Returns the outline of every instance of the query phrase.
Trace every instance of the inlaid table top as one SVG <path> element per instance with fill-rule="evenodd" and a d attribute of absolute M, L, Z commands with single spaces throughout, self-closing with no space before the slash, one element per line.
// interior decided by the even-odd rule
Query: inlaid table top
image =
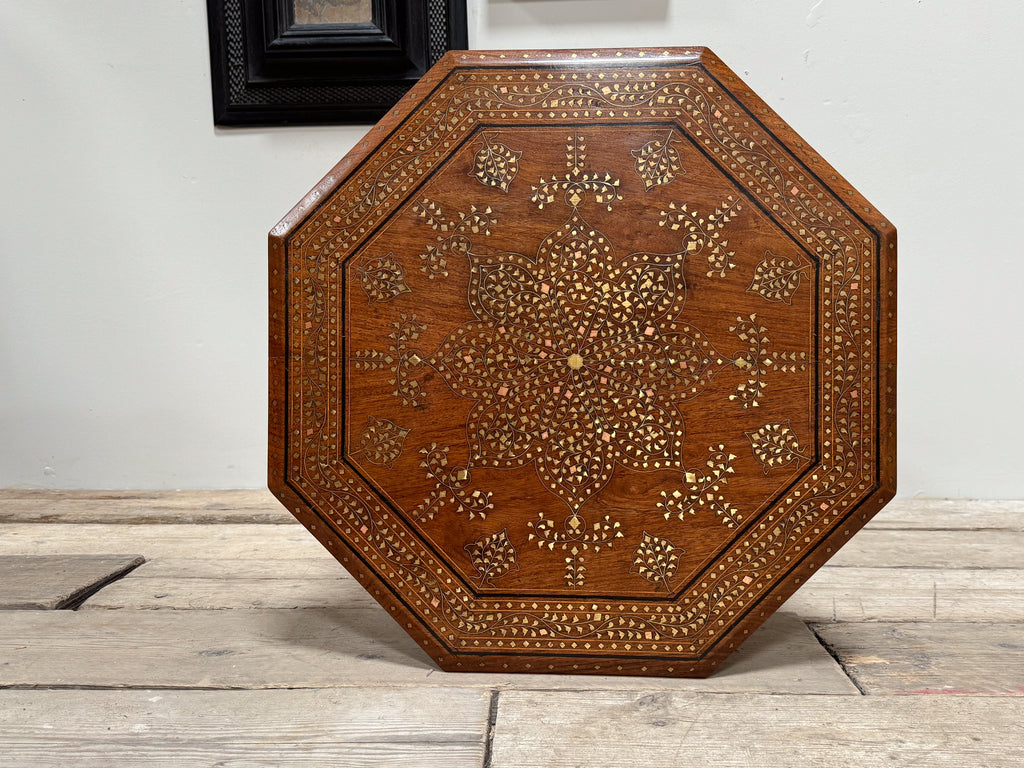
<path fill-rule="evenodd" d="M 271 489 L 443 668 L 701 676 L 709 673 L 894 494 L 895 480 L 895 230 L 713 54 L 697 48 L 661 50 L 455 52 L 448 54 L 270 234 L 271 383 L 269 472 Z"/>

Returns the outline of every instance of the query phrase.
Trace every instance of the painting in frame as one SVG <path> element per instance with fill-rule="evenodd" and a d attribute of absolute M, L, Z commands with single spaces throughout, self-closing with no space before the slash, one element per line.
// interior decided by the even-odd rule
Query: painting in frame
<path fill-rule="evenodd" d="M 447 50 L 467 48 L 466 0 L 207 0 L 210 43 L 214 123 L 218 126 L 252 126 L 369 123 L 377 121 Z"/>

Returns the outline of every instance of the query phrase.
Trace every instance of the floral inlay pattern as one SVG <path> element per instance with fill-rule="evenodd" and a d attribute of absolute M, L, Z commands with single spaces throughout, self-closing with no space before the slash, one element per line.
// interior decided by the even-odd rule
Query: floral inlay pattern
<path fill-rule="evenodd" d="M 706 52 L 651 52 L 582 68 L 574 52 L 541 62 L 539 79 L 523 79 L 511 57 L 465 53 L 394 134 L 367 135 L 368 159 L 320 200 L 309 202 L 307 220 L 281 226 L 272 242 L 271 286 L 280 311 L 272 315 L 272 454 L 275 490 L 297 514 L 310 508 L 335 536 L 369 563 L 338 557 L 368 586 L 381 579 L 409 601 L 389 609 L 445 667 L 501 670 L 517 655 L 539 669 L 706 674 L 742 636 L 738 624 L 827 558 L 822 541 L 842 523 L 852 530 L 875 510 L 890 489 L 894 467 L 894 237 L 890 226 Z M 742 509 L 741 533 L 734 538 L 725 519 L 730 516 L 706 505 L 691 526 L 651 504 L 616 505 L 635 487 L 690 496 L 685 470 L 642 474 L 616 470 L 607 491 L 581 505 L 587 535 L 608 511 L 626 535 L 591 560 L 586 586 L 565 600 L 557 559 L 583 548 L 574 542 L 550 560 L 525 545 L 531 515 L 542 509 L 559 535 L 565 526 L 538 484 L 521 498 L 537 511 L 508 506 L 510 493 L 533 483 L 536 460 L 519 472 L 476 471 L 462 420 L 477 402 L 457 398 L 414 346 L 435 349 L 456 324 L 467 322 L 468 304 L 458 304 L 459 320 L 447 322 L 443 312 L 465 299 L 473 256 L 461 251 L 466 241 L 437 229 L 436 249 L 419 262 L 416 257 L 433 237 L 424 225 L 416 232 L 409 207 L 426 195 L 469 211 L 470 203 L 493 205 L 502 221 L 491 241 L 531 255 L 558 221 L 524 215 L 523 184 L 559 165 L 549 143 L 540 148 L 512 134 L 543 132 L 547 142 L 581 125 L 602 165 L 624 173 L 624 200 L 608 218 L 592 207 L 579 209 L 587 222 L 610 235 L 619 253 L 651 246 L 626 245 L 655 230 L 660 209 L 695 248 L 687 252 L 690 304 L 684 318 L 707 332 L 734 368 L 721 371 L 701 400 L 679 410 L 686 417 L 687 466 L 702 468 L 701 448 L 722 443 L 739 458 L 721 491 Z M 436 440 L 449 448 L 453 467 L 464 467 L 481 489 L 494 489 L 496 509 L 483 521 L 461 522 L 471 534 L 447 535 L 455 521 L 435 519 L 422 524 L 410 513 L 436 483 L 413 468 L 422 456 L 406 450 L 396 462 L 404 471 L 377 468 L 354 455 L 367 414 L 415 427 L 416 450 Z M 401 237 L 392 246 L 413 292 L 368 304 L 354 269 L 379 227 Z M 645 192 L 628 153 L 673 125 L 687 173 Z M 627 575 L 644 531 L 685 547 L 667 599 L 647 599 L 662 584 Z M 525 151 L 509 193 L 468 176 L 483 131 Z M 515 547 L 523 574 L 483 582 L 463 547 L 502 528 Z M 733 193 L 744 208 L 722 247 L 701 222 Z M 734 352 L 726 330 L 757 315 L 759 350 Z M 402 311 L 429 324 L 419 340 L 383 338 Z M 773 470 L 760 463 L 771 460 L 771 428 L 792 417 L 790 431 L 800 456 L 787 452 L 784 437 Z M 755 266 L 767 252 L 792 262 L 775 276 Z M 668 198 L 702 214 L 692 227 L 674 216 Z M 398 395 L 399 379 L 423 384 L 414 406 Z M 602 132 L 630 133 L 616 160 Z M 430 418 L 443 410 L 460 413 L 458 423 L 444 423 L 443 437 Z M 761 493 L 778 481 L 794 491 L 769 502 Z M 646 199 L 656 221 L 624 216 Z M 705 418 L 721 411 L 729 429 L 705 429 Z M 762 372 L 797 367 L 807 375 L 757 377 Z M 515 244 L 506 227 L 521 227 L 529 246 Z M 377 348 L 361 373 L 358 349 Z M 706 553 L 708 539 L 719 533 L 723 548 Z M 799 358 L 781 359 L 779 348 L 795 348 Z M 485 235 L 467 238 L 478 253 Z M 476 591 L 500 585 L 501 597 Z M 706 523 L 716 515 L 726 525 L 712 529 Z"/>
<path fill-rule="evenodd" d="M 802 281 L 810 270 L 810 266 L 788 257 L 779 256 L 767 250 L 763 259 L 755 268 L 754 276 L 747 291 L 758 294 L 770 302 L 782 302 L 792 305 L 793 297 Z"/>
<path fill-rule="evenodd" d="M 622 199 L 619 189 L 620 180 L 607 171 L 589 171 L 584 168 L 587 158 L 586 143 L 580 135 L 575 134 L 567 137 L 566 152 L 566 163 L 567 173 L 561 176 L 552 175 L 551 179 L 541 178 L 539 184 L 533 187 L 532 201 L 542 210 L 545 206 L 555 202 L 559 194 L 563 192 L 565 203 L 575 209 L 590 196 L 598 204 L 606 206 L 607 210 L 611 212 L 613 203 Z"/>
<path fill-rule="evenodd" d="M 725 498 L 723 490 L 734 471 L 732 463 L 736 456 L 727 451 L 724 444 L 719 444 L 716 448 L 711 446 L 705 468 L 696 468 L 686 471 L 684 488 L 661 492 L 661 500 L 657 505 L 662 511 L 666 520 L 674 516 L 681 520 L 688 514 L 695 515 L 698 508 L 708 507 L 714 511 L 727 527 L 733 528 L 743 517 L 735 506 Z"/>
<path fill-rule="evenodd" d="M 576 512 L 568 516 L 559 527 L 541 511 L 537 520 L 526 523 L 532 532 L 528 535 L 528 540 L 536 543 L 540 549 L 559 550 L 565 553 L 565 579 L 568 586 L 572 588 L 580 587 L 584 584 L 586 570 L 584 553 L 591 547 L 595 554 L 600 552 L 602 545 L 611 548 L 615 540 L 623 537 L 619 522 L 607 515 L 591 526 Z"/>
<path fill-rule="evenodd" d="M 507 192 L 510 185 L 517 175 L 519 170 L 519 160 L 522 155 L 522 150 L 513 150 L 503 143 L 496 141 L 485 132 L 482 135 L 482 146 L 474 158 L 474 166 L 471 173 L 482 185 L 500 188 L 503 192 Z"/>
<path fill-rule="evenodd" d="M 681 467 L 684 426 L 674 404 L 702 390 L 718 368 L 733 362 L 719 355 L 701 330 L 679 320 L 685 301 L 684 253 L 656 254 L 642 251 L 619 257 L 606 236 L 586 221 L 578 208 L 590 197 L 604 206 L 614 202 L 618 181 L 608 173 L 585 173 L 579 165 L 583 142 L 578 136 L 568 146 L 569 173 L 565 177 L 543 182 L 534 195 L 539 204 L 550 203 L 560 191 L 571 209 L 568 219 L 542 241 L 535 255 L 466 253 L 472 267 L 468 297 L 475 321 L 456 327 L 426 363 L 438 371 L 455 393 L 476 401 L 466 425 L 474 465 L 508 469 L 534 463 L 546 487 L 568 505 L 573 514 L 607 483 L 616 465 L 640 471 Z"/>
<path fill-rule="evenodd" d="M 767 328 L 760 322 L 756 314 L 752 314 L 747 317 L 736 317 L 736 323 L 730 327 L 730 331 L 736 334 L 740 341 L 749 346 L 749 352 L 739 353 L 734 360 L 734 365 L 748 375 L 747 380 L 738 385 L 736 391 L 729 399 L 740 403 L 744 409 L 756 408 L 767 386 L 766 377 L 767 372 L 798 373 L 806 370 L 807 353 L 790 350 L 773 350 Z"/>
<path fill-rule="evenodd" d="M 392 329 L 388 335 L 391 344 L 386 352 L 375 350 L 358 350 L 350 357 L 358 371 L 375 371 L 388 368 L 393 376 L 387 382 L 394 387 L 392 394 L 401 399 L 404 406 L 416 406 L 422 396 L 419 382 L 411 376 L 417 370 L 422 367 L 422 359 L 409 345 L 419 339 L 425 327 L 415 316 L 402 313 L 399 319 L 391 324 Z"/>
<path fill-rule="evenodd" d="M 439 447 L 435 442 L 420 449 L 420 454 L 424 457 L 419 466 L 427 471 L 427 476 L 435 482 L 435 486 L 428 497 L 414 510 L 418 520 L 432 520 L 438 509 L 449 503 L 453 503 L 458 513 L 465 513 L 471 521 L 475 517 L 486 518 L 487 513 L 493 506 L 490 493 L 479 490 L 468 490 L 472 480 L 470 469 L 466 466 L 457 466 L 451 467 L 448 459 L 449 447 Z"/>
<path fill-rule="evenodd" d="M 674 138 L 674 131 L 670 130 L 665 138 L 653 139 L 631 153 L 635 160 L 634 170 L 644 183 L 645 192 L 654 187 L 671 183 L 678 175 L 685 174 L 678 151 L 673 144 Z"/>
<path fill-rule="evenodd" d="M 363 259 L 356 267 L 356 271 L 359 277 L 361 286 L 368 299 L 369 303 L 383 302 L 410 291 L 406 281 L 403 268 L 397 261 L 393 253 L 389 252 L 384 256 Z"/>
<path fill-rule="evenodd" d="M 680 484 L 661 493 L 650 512 L 680 521 L 701 511 L 711 512 L 726 528 L 737 528 L 748 516 L 727 497 L 734 456 L 723 444 L 710 448 L 705 468 L 684 466 L 685 427 L 678 405 L 702 393 L 722 369 L 732 368 L 745 374 L 729 399 L 744 409 L 759 407 L 767 371 L 794 372 L 805 368 L 798 353 L 772 349 L 768 331 L 754 313 L 729 327 L 746 349 L 723 355 L 702 331 L 682 319 L 687 297 L 684 263 L 695 255 L 707 257 L 709 277 L 723 277 L 734 265 L 724 230 L 742 209 L 730 195 L 709 215 L 672 201 L 661 213 L 660 225 L 683 234 L 681 249 L 667 254 L 642 250 L 620 255 L 608 237 L 587 220 L 581 210 L 590 202 L 609 210 L 622 199 L 619 177 L 610 171 L 588 169 L 586 140 L 576 133 L 565 141 L 565 173 L 540 178 L 529 199 L 541 209 L 561 202 L 570 209 L 563 223 L 544 237 L 533 254 L 486 250 L 479 245 L 499 222 L 489 206 L 477 206 L 451 214 L 427 196 L 411 208 L 437 235 L 418 255 L 427 279 L 445 278 L 458 260 L 468 265 L 467 305 L 474 318 L 449 330 L 431 354 L 414 346 L 428 329 L 415 315 L 402 314 L 392 325 L 388 351 L 358 350 L 349 356 L 357 370 L 391 370 L 392 393 L 407 407 L 422 407 L 427 397 L 419 375 L 432 370 L 458 396 L 474 401 L 466 421 L 466 449 L 455 449 L 461 463 L 449 463 L 450 446 L 433 443 L 420 448 L 421 466 L 434 487 L 412 513 L 418 522 L 430 521 L 445 507 L 470 519 L 488 517 L 494 492 L 473 487 L 474 470 L 533 468 L 546 490 L 568 506 L 565 519 L 542 510 L 529 525 L 528 540 L 543 550 L 563 552 L 565 584 L 574 590 L 585 585 L 587 552 L 598 553 L 626 535 L 612 513 L 586 517 L 580 509 L 609 483 L 617 467 L 638 472 L 675 471 Z M 632 153 L 645 188 L 670 183 L 681 168 L 671 135 Z M 474 160 L 478 181 L 505 190 L 517 171 L 520 153 L 510 153 L 502 165 L 494 155 L 508 148 L 485 136 Z M 656 545 L 674 569 L 671 545 Z M 783 463 L 783 456 L 764 456 L 765 468 Z M 671 574 L 663 569 L 656 583 L 668 588 Z M 491 584 L 492 577 L 481 576 L 480 586 Z M 478 542 L 480 558 L 490 547 Z M 771 451 L 771 434 L 762 450 Z M 366 290 L 365 268 L 359 272 Z"/>
<path fill-rule="evenodd" d="M 786 421 L 766 424 L 757 430 L 746 433 L 755 456 L 762 466 L 766 475 L 774 469 L 796 462 L 808 460 L 807 456 L 803 455 L 798 439 L 792 429 L 790 421 Z"/>
<path fill-rule="evenodd" d="M 384 465 L 391 468 L 402 452 L 404 445 L 405 438 L 411 430 L 399 426 L 389 420 L 370 417 L 364 427 L 356 454 L 362 454 L 371 463 Z"/>
<path fill-rule="evenodd" d="M 700 254 L 706 256 L 708 267 L 706 276 L 725 278 L 729 270 L 735 269 L 735 251 L 726 250 L 729 244 L 728 239 L 721 239 L 725 225 L 741 211 L 743 207 L 731 196 L 717 207 L 713 213 L 706 216 L 684 204 L 680 206 L 670 203 L 669 210 L 661 212 L 660 226 L 665 226 L 674 231 L 682 229 L 686 232 L 684 243 L 687 253 L 694 256 Z"/>
<path fill-rule="evenodd" d="M 633 557 L 631 572 L 656 585 L 663 586 L 666 591 L 671 591 L 670 579 L 674 576 L 678 567 L 680 555 L 686 553 L 683 549 L 675 545 L 668 539 L 654 535 L 645 530 L 642 535 L 641 542 L 634 552 Z"/>
<path fill-rule="evenodd" d="M 507 529 L 481 537 L 464 547 L 480 580 L 480 585 L 484 586 L 508 574 L 519 570 L 516 551 L 507 534 Z"/>

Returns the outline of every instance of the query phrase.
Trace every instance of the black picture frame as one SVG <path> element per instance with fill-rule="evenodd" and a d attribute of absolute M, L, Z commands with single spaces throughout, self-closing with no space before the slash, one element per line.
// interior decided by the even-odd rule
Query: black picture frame
<path fill-rule="evenodd" d="M 447 51 L 467 48 L 466 0 L 372 0 L 372 21 L 359 23 L 302 25 L 294 22 L 294 0 L 207 0 L 210 44 L 214 123 L 218 126 L 256 126 L 372 123 L 379 119 Z"/>

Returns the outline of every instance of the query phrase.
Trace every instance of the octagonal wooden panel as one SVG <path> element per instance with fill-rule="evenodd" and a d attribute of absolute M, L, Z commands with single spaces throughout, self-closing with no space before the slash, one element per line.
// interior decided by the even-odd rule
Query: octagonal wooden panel
<path fill-rule="evenodd" d="M 706 676 L 893 495 L 895 485 L 895 230 L 707 49 L 451 53 L 270 233 L 270 488 L 444 669 Z"/>

